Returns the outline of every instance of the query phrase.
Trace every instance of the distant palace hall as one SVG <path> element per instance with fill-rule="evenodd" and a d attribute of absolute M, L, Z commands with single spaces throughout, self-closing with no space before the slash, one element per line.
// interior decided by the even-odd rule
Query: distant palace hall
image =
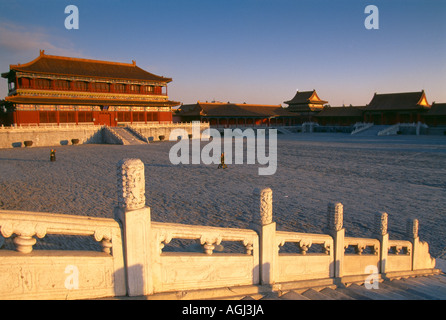
<path fill-rule="evenodd" d="M 136 66 L 135 60 L 132 64 L 63 57 L 47 55 L 41 49 L 39 57 L 32 61 L 24 64 L 10 65 L 10 72 L 2 73 L 2 77 L 7 79 L 9 92 L 0 109 L 0 123 L 4 125 L 38 124 L 53 124 L 70 123 L 74 124 L 91 123 L 98 125 L 116 126 L 120 123 L 131 123 L 135 122 L 150 123 L 159 123 L 172 122 L 172 107 L 181 104 L 168 99 L 167 90 L 167 84 L 173 80 L 150 73 Z"/>
<path fill-rule="evenodd" d="M 375 93 L 370 103 L 364 106 L 350 106 L 332 107 L 328 105 L 328 101 L 320 99 L 315 89 L 311 91 L 297 91 L 292 99 L 283 102 L 289 106 L 284 108 L 279 105 L 261 105 L 214 102 L 199 102 L 195 104 L 181 105 L 176 115 L 183 121 L 197 120 L 203 122 L 208 122 L 212 125 L 223 126 L 246 125 L 250 126 L 261 125 L 299 125 L 307 122 L 311 122 L 326 126 L 351 126 L 358 122 L 374 123 L 376 125 L 392 125 L 398 123 L 412 123 L 421 122 L 433 126 L 446 126 L 446 103 L 437 103 L 429 104 L 424 90 L 417 92 L 395 93 L 381 94 Z"/>

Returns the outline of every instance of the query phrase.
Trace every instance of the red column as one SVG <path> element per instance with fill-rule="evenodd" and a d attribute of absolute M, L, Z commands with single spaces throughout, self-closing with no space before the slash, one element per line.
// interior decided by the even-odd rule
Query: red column
<path fill-rule="evenodd" d="M 13 116 L 13 120 L 16 125 L 20 125 L 19 118 L 20 118 L 19 116 L 19 112 L 17 109 L 15 112 L 14 110 Z"/>

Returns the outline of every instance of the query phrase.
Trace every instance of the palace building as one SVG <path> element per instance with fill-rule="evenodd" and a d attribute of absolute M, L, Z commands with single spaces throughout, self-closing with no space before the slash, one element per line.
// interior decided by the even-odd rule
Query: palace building
<path fill-rule="evenodd" d="M 424 123 L 431 127 L 441 127 L 446 126 L 446 103 L 437 103 L 429 104 L 424 90 L 413 92 L 391 93 L 375 93 L 369 104 L 361 106 L 351 106 L 332 107 L 328 105 L 328 101 L 321 100 L 315 90 L 309 91 L 297 92 L 291 100 L 283 102 L 289 106 L 275 105 L 240 104 L 216 102 L 198 102 L 194 104 L 182 105 L 175 116 L 183 121 L 195 121 L 208 122 L 212 126 L 254 126 L 258 125 L 277 126 L 287 126 L 300 125 L 306 122 L 317 123 L 321 126 L 352 126 L 359 122 L 373 123 L 377 125 L 393 125 L 399 123 Z"/>
<path fill-rule="evenodd" d="M 266 105 L 258 104 L 211 102 L 201 102 L 199 101 L 195 104 L 186 104 L 181 106 L 178 110 L 177 115 L 183 122 L 196 121 L 204 122 L 208 123 L 212 126 L 220 127 L 237 126 L 250 126 L 293 125 L 297 124 L 297 118 L 296 114 L 288 111 L 280 105 Z"/>
<path fill-rule="evenodd" d="M 10 72 L 2 73 L 2 77 L 8 80 L 8 96 L 1 102 L 0 111 L 0 124 L 7 125 L 26 125 L 61 124 L 65 123 L 78 124 L 89 123 L 97 125 L 115 126 L 128 123 L 172 123 L 172 107 L 181 103 L 169 100 L 167 92 L 167 85 L 172 79 L 156 75 L 139 68 L 133 60 L 132 64 L 46 55 L 42 49 L 38 58 L 25 64 L 10 65 Z"/>
<path fill-rule="evenodd" d="M 364 109 L 364 122 L 373 122 L 374 124 L 385 125 L 389 125 L 399 123 L 403 123 L 424 122 L 424 116 L 427 114 L 431 107 L 427 100 L 424 90 L 417 92 L 391 93 L 381 94 L 375 93 L 369 104 Z"/>
<path fill-rule="evenodd" d="M 329 125 L 346 126 L 355 124 L 357 122 L 363 122 L 372 123 L 376 125 L 393 125 L 399 123 L 415 123 L 419 122 L 424 123 L 431 127 L 446 126 L 446 104 L 442 103 L 437 103 L 429 104 L 424 90 L 415 92 L 387 93 L 380 94 L 375 93 L 369 104 L 364 106 L 332 107 L 327 106 L 314 117 L 316 122 L 322 125 Z"/>
<path fill-rule="evenodd" d="M 326 126 L 349 126 L 358 122 L 363 122 L 364 117 L 363 112 L 364 106 L 351 106 L 333 107 L 327 106 L 315 116 L 316 121 L 319 125 Z"/>
<path fill-rule="evenodd" d="M 325 108 L 323 106 L 329 102 L 321 99 L 320 99 L 315 90 L 311 91 L 305 91 L 301 92 L 297 91 L 294 97 L 290 100 L 283 103 L 288 104 L 287 111 L 295 113 L 299 118 L 300 123 L 316 121 L 314 117 Z"/>
<path fill-rule="evenodd" d="M 440 126 L 446 126 L 446 103 L 434 103 L 436 102 L 432 103 L 431 109 L 424 115 L 425 123 L 429 126 L 435 127 Z"/>

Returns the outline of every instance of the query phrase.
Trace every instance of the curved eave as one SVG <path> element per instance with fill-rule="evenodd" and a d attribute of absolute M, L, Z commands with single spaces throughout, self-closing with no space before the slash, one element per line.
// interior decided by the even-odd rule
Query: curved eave
<path fill-rule="evenodd" d="M 5 98 L 5 101 L 16 104 L 28 104 L 51 105 L 97 105 L 120 106 L 148 106 L 171 107 L 175 106 L 180 105 L 180 102 L 172 101 L 169 100 L 165 101 L 131 101 L 127 100 L 105 99 L 80 99 L 58 98 L 42 98 L 30 97 L 10 96 Z"/>
<path fill-rule="evenodd" d="M 35 59 L 27 63 L 23 64 L 10 65 L 10 71 L 1 75 L 3 76 L 9 76 L 11 71 L 27 73 L 61 76 L 88 77 L 100 79 L 131 80 L 129 81 L 142 81 L 163 82 L 168 83 L 172 81 L 172 78 L 162 77 L 149 72 L 137 66 L 135 61 L 131 64 L 127 63 L 106 61 L 98 60 L 77 58 L 46 55 L 42 49 L 39 56 Z M 75 63 L 87 63 L 101 65 L 119 66 L 129 68 L 134 68 L 147 75 L 147 79 L 142 76 L 138 78 L 130 77 L 109 76 L 105 75 L 99 76 L 92 74 L 84 74 L 56 72 L 51 72 L 35 70 L 29 70 L 34 64 L 38 63 L 42 59 L 52 59 L 52 61 L 71 61 Z"/>
<path fill-rule="evenodd" d="M 115 77 L 111 77 L 91 75 L 74 74 L 58 73 L 53 73 L 37 71 L 24 70 L 16 69 L 12 69 L 10 72 L 1 74 L 3 78 L 8 78 L 11 71 L 27 73 L 47 75 L 58 76 L 74 77 L 87 78 L 93 78 L 107 80 L 113 79 L 112 80 L 134 81 L 141 82 L 139 81 L 152 82 L 163 82 L 167 84 L 168 83 L 172 81 L 172 78 L 169 78 L 159 77 L 159 79 L 147 79 L 129 78 Z M 3 75 L 8 75 L 4 77 Z"/>
<path fill-rule="evenodd" d="M 425 90 L 422 90 L 420 99 L 419 100 L 417 104 L 425 108 L 431 108 L 432 104 L 431 106 L 427 101 L 426 95 L 424 91 Z M 426 104 L 423 103 L 424 100 Z"/>
<path fill-rule="evenodd" d="M 315 101 L 307 100 L 308 101 L 297 103 L 292 102 L 294 101 L 286 101 L 283 103 L 290 105 L 297 105 L 314 104 L 319 104 L 321 105 L 329 103 L 327 102 L 329 101 L 319 100 Z"/>

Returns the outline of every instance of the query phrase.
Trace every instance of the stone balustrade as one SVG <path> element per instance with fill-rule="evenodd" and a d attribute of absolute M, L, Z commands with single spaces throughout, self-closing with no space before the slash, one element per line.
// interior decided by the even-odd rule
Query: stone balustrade
<path fill-rule="evenodd" d="M 99 129 L 103 127 L 103 125 L 95 125 L 92 121 L 87 123 L 78 123 L 80 124 L 72 123 L 59 123 L 61 124 L 54 123 L 39 123 L 41 124 L 33 123 L 16 125 L 8 126 L 0 126 L 0 130 L 9 131 L 31 130 L 35 130 L 46 131 L 50 129 L 56 130 L 65 129 L 79 129 L 88 128 Z"/>
<path fill-rule="evenodd" d="M 33 141 L 32 147 L 71 145 L 71 139 L 78 139 L 80 144 L 87 144 L 91 143 L 96 144 L 104 143 L 117 144 L 124 144 L 122 137 L 110 127 L 89 123 L 75 124 L 66 123 L 62 124 L 34 124 L 6 127 L 0 126 L 0 148 L 16 148 L 24 146 L 24 141 Z M 130 124 L 124 123 L 131 131 L 134 134 L 144 141 L 158 141 L 162 140 L 159 136 L 163 136 L 166 141 L 169 138 L 171 131 L 175 129 L 184 129 L 188 134 L 192 134 L 192 127 L 193 123 L 157 123 L 136 123 Z M 209 128 L 209 124 L 202 123 L 200 126 L 200 133 Z"/>
<path fill-rule="evenodd" d="M 141 123 L 137 123 L 127 124 L 128 129 L 129 128 L 141 138 L 149 142 L 158 141 L 160 140 L 160 136 L 164 136 L 167 141 L 173 129 L 183 129 L 187 134 L 192 135 L 193 129 L 194 124 L 198 124 L 200 129 L 199 132 L 200 134 L 205 130 L 210 128 L 209 123 L 190 122 L 192 123 L 164 123 L 166 124 L 158 123 L 146 123 L 148 124 Z"/>
<path fill-rule="evenodd" d="M 334 276 L 334 264 L 333 239 L 328 235 L 321 234 L 299 233 L 292 232 L 276 231 L 275 234 L 276 241 L 277 255 L 273 261 L 275 262 L 274 275 L 274 283 L 286 282 L 313 279 L 330 278 Z M 292 243 L 296 245 L 297 252 L 288 253 L 279 251 L 287 242 Z M 311 250 L 317 246 L 317 253 L 312 253 Z"/>
<path fill-rule="evenodd" d="M 123 260 L 123 250 L 121 238 L 121 228 L 115 220 L 109 219 L 34 212 L 0 210 L 0 232 L 3 237 L 12 238 L 17 251 L 5 250 L 0 250 L 0 299 L 64 299 L 93 298 L 99 296 L 125 295 L 125 276 Z M 86 251 L 44 250 L 32 250 L 37 241 L 35 237 L 42 239 L 48 235 L 81 236 L 88 236 L 101 243 L 102 252 Z M 67 285 L 67 269 L 76 270 L 79 277 L 73 279 L 72 287 Z M 77 290 L 73 288 L 82 288 Z"/>
<path fill-rule="evenodd" d="M 124 295 L 135 296 L 196 290 L 217 290 L 230 287 L 257 286 L 271 290 L 289 290 L 300 287 L 335 286 L 341 284 L 365 282 L 371 271 L 375 272 L 378 279 L 435 274 L 435 260 L 430 256 L 428 244 L 419 240 L 419 220 L 409 220 L 407 226 L 408 240 L 390 240 L 388 230 L 388 213 L 378 212 L 373 227 L 375 238 L 345 237 L 343 207 L 341 203 L 329 203 L 327 213 L 328 234 L 317 234 L 277 230 L 273 214 L 273 191 L 269 188 L 255 190 L 251 229 L 228 228 L 157 222 L 151 221 L 151 210 L 146 205 L 144 164 L 138 159 L 124 159 L 117 164 L 117 196 L 118 204 L 114 211 L 115 219 L 109 219 L 20 211 L 0 211 L 0 232 L 4 238 L 13 238 L 15 250 L 0 249 L 0 299 L 28 299 L 87 298 Z M 33 250 L 35 242 L 49 234 L 87 236 L 101 243 L 103 252 L 58 250 Z M 195 241 L 202 249 L 198 252 L 176 252 L 165 249 L 175 239 Z M 223 244 L 236 243 L 243 248 L 242 253 L 229 250 L 216 250 Z M 291 244 L 292 250 L 281 250 Z"/>
<path fill-rule="evenodd" d="M 153 242 L 156 247 L 152 252 L 152 259 L 154 267 L 153 278 L 154 283 L 153 291 L 158 292 L 184 290 L 189 290 L 246 285 L 253 285 L 258 283 L 259 246 L 257 232 L 248 229 L 222 228 L 166 223 L 160 223 L 152 222 Z M 202 252 L 163 252 L 164 246 L 170 243 L 173 239 L 189 239 L 194 240 L 202 246 Z M 244 248 L 244 253 L 220 252 L 214 251 L 221 243 L 239 242 Z"/>

